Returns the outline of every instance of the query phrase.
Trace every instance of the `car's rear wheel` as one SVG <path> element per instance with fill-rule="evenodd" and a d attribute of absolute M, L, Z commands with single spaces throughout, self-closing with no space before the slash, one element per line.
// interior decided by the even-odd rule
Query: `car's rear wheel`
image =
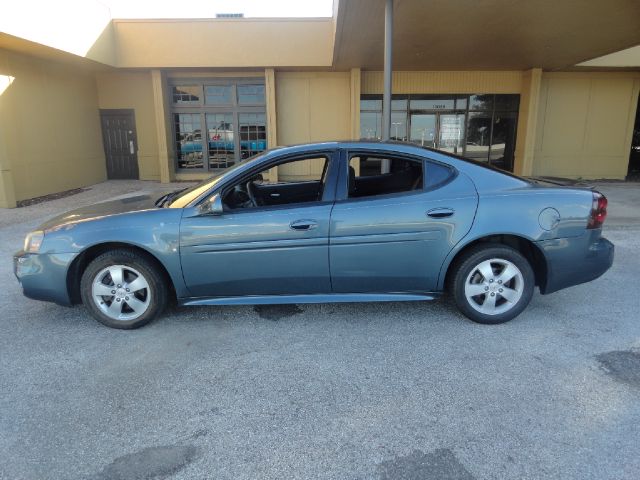
<path fill-rule="evenodd" d="M 474 322 L 486 324 L 497 324 L 506 322 L 514 318 L 524 310 L 532 298 L 535 282 L 535 276 L 530 264 L 522 254 L 511 247 L 495 244 L 483 244 L 472 248 L 458 259 L 453 268 L 449 288 L 460 311 Z"/>
<path fill-rule="evenodd" d="M 109 327 L 123 329 L 133 329 L 145 325 L 160 315 L 166 306 L 168 294 L 166 284 L 161 273 L 155 265 L 144 256 L 132 251 L 119 249 L 106 252 L 93 260 L 86 268 L 81 279 L 81 294 L 83 303 L 98 321 Z"/>

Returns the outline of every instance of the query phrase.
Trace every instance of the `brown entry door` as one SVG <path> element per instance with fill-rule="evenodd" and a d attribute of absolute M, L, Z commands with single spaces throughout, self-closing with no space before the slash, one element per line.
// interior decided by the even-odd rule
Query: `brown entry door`
<path fill-rule="evenodd" d="M 106 159 L 107 175 L 109 179 L 139 179 L 139 174 L 137 156 L 137 139 L 135 127 L 135 119 L 133 110 L 100 110 L 104 148 Z"/>

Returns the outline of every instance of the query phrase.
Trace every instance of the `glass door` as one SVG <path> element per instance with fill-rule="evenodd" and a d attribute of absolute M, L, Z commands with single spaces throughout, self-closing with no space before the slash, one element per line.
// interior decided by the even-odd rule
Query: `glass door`
<path fill-rule="evenodd" d="M 463 152 L 463 145 L 465 114 L 439 114 L 439 132 L 437 148 L 440 150 L 450 153 L 458 154 Z"/>
<path fill-rule="evenodd" d="M 417 114 L 411 114 L 410 122 L 411 120 L 410 141 L 421 146 L 436 148 L 437 138 L 437 114 L 429 114 L 415 113 Z"/>

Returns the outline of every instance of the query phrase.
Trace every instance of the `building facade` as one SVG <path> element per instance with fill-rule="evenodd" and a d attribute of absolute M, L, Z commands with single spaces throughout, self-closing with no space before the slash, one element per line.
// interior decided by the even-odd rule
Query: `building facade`
<path fill-rule="evenodd" d="M 381 68 L 381 2 L 343 1 L 335 4 L 333 18 L 308 19 L 105 20 L 82 52 L 72 52 L 35 33 L 12 31 L 19 17 L 0 22 L 0 101 L 0 207 L 12 207 L 22 200 L 96 183 L 113 177 L 163 181 L 203 179 L 238 161 L 275 146 L 317 141 L 380 138 L 383 79 Z M 585 45 L 574 41 L 571 30 L 544 31 L 541 16 L 539 37 L 524 41 L 512 32 L 503 32 L 501 43 L 492 47 L 492 37 L 475 29 L 428 33 L 416 27 L 415 18 L 431 18 L 425 2 L 403 1 L 395 21 L 397 60 L 393 72 L 392 138 L 465 156 L 518 174 L 590 179 L 624 179 L 629 172 L 640 86 L 640 52 L 622 57 L 601 56 L 640 43 L 640 12 L 627 2 L 619 2 L 625 21 L 617 37 L 609 31 Z M 270 172 L 272 179 L 309 176 L 314 165 L 297 165 Z M 573 19 L 584 28 L 600 14 L 595 7 Z M 450 43 L 440 41 L 433 56 L 433 38 L 454 35 Z M 469 37 L 487 45 L 481 49 L 463 41 Z M 507 17 L 514 2 L 504 2 Z M 505 38 L 515 44 L 505 51 Z M 535 25 L 536 12 L 527 13 Z M 595 58 L 581 67 L 579 62 Z"/>

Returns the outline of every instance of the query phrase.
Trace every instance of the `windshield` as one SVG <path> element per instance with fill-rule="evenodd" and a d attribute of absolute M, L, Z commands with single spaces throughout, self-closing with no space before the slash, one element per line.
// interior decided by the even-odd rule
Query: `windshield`
<path fill-rule="evenodd" d="M 182 190 L 166 205 L 171 208 L 183 208 L 213 187 L 225 176 L 229 173 L 238 168 L 263 157 L 264 153 L 262 154 L 256 155 L 248 159 L 242 160 L 227 168 L 219 171 L 213 176 L 189 188 Z"/>

